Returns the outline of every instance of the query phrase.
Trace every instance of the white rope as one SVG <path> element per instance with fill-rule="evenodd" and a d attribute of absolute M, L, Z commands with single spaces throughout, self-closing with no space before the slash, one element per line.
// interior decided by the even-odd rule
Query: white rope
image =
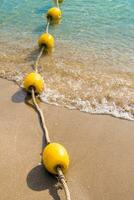
<path fill-rule="evenodd" d="M 42 55 L 45 48 L 43 45 L 40 50 L 39 55 L 38 55 L 34 66 L 34 70 L 37 72 L 38 72 L 38 68 L 40 59 Z"/>
<path fill-rule="evenodd" d="M 71 200 L 70 192 L 66 181 L 65 178 L 65 177 L 60 167 L 58 167 L 57 170 L 58 175 L 58 179 L 59 179 L 63 186 L 64 192 L 65 190 L 66 200 Z"/>
<path fill-rule="evenodd" d="M 59 1 L 58 0 L 54 0 L 57 2 L 55 2 L 57 7 L 59 8 Z"/>
<path fill-rule="evenodd" d="M 50 140 L 48 130 L 46 126 L 44 117 L 43 113 L 38 104 L 36 100 L 35 93 L 34 89 L 32 88 L 31 92 L 32 90 L 32 99 L 36 109 L 40 117 L 41 125 L 42 125 L 42 129 L 46 139 L 47 144 L 51 143 L 50 142 Z"/>
<path fill-rule="evenodd" d="M 40 59 L 42 55 L 45 48 L 45 46 L 42 46 L 40 50 L 39 55 L 38 55 L 34 66 L 34 70 L 37 72 L 38 72 L 38 68 Z M 49 32 L 49 28 L 50 22 L 48 19 L 45 30 L 47 34 Z"/>
<path fill-rule="evenodd" d="M 46 125 L 45 122 L 44 116 L 42 111 L 39 106 L 36 100 L 35 93 L 34 89 L 32 87 L 31 93 L 32 91 L 32 100 L 37 111 L 39 115 L 42 127 L 43 132 L 45 136 L 47 144 L 50 144 L 51 143 L 48 130 Z M 69 189 L 65 179 L 65 177 L 60 167 L 57 167 L 58 180 L 60 181 L 63 186 L 64 192 L 65 190 L 66 200 L 71 200 Z"/>
<path fill-rule="evenodd" d="M 48 19 L 46 27 L 46 33 L 50 32 L 49 31 L 49 28 L 50 22 Z"/>

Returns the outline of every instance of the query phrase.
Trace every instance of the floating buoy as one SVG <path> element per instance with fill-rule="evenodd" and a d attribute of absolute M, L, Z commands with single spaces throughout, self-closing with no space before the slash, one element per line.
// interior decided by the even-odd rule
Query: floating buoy
<path fill-rule="evenodd" d="M 44 89 L 44 81 L 40 74 L 36 72 L 33 72 L 29 74 L 24 78 L 23 86 L 24 85 L 25 90 L 30 92 L 30 89 L 33 88 L 35 89 L 35 93 L 38 94 L 42 93 Z"/>
<path fill-rule="evenodd" d="M 44 148 L 43 153 L 43 163 L 45 167 L 49 172 L 53 174 L 57 174 L 57 167 L 60 167 L 64 174 L 67 170 L 69 165 L 69 156 L 65 148 L 61 145 L 57 143 L 51 143 L 49 144 Z"/>
<path fill-rule="evenodd" d="M 44 33 L 39 37 L 38 42 L 39 46 L 43 46 L 47 49 L 45 50 L 52 50 L 52 49 L 54 46 L 54 38 L 51 34 L 47 33 Z"/>
<path fill-rule="evenodd" d="M 61 18 L 62 13 L 61 12 L 60 8 L 56 7 L 52 7 L 54 8 L 50 8 L 48 11 L 47 15 L 47 19 L 51 21 L 50 22 L 55 24 L 59 23 L 59 22 Z"/>

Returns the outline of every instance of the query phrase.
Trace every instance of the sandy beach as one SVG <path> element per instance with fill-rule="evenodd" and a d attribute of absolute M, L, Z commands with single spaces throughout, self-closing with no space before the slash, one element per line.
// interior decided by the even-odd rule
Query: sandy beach
<path fill-rule="evenodd" d="M 76 110 L 70 110 L 60 107 L 53 106 L 39 103 L 43 110 L 52 141 L 58 142 L 64 145 L 68 150 L 71 161 L 69 170 L 67 175 L 66 175 L 71 194 L 72 200 L 133 200 L 134 198 L 134 142 L 134 122 L 115 118 L 103 115 L 92 115 L 80 112 Z M 0 79 L 1 98 L 0 105 L 0 161 L 0 181 L 1 179 L 0 196 L 0 200 L 38 200 L 36 199 L 45 200 L 56 200 L 65 199 L 63 190 L 57 190 L 57 180 L 47 173 L 40 164 L 41 160 L 40 154 L 42 149 L 42 133 L 38 119 L 37 113 L 29 106 L 24 103 L 25 96 L 23 92 L 12 82 Z"/>

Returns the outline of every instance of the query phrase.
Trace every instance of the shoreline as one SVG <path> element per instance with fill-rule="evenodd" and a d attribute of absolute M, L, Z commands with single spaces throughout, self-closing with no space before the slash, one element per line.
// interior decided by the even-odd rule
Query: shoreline
<path fill-rule="evenodd" d="M 127 63 L 127 58 L 123 56 L 124 62 L 121 58 L 117 59 L 111 58 L 110 53 L 108 57 L 108 61 L 103 54 L 97 55 L 95 49 L 91 48 L 89 52 L 81 50 L 80 49 L 76 51 L 76 46 L 71 48 L 70 44 L 66 46 L 63 42 L 56 42 L 56 49 L 52 55 L 46 56 L 42 56 L 39 66 L 39 72 L 44 78 L 46 86 L 45 97 L 47 96 L 46 102 L 55 104 L 62 105 L 71 109 L 71 108 L 90 113 L 103 114 L 108 114 L 112 115 L 116 117 L 134 120 L 134 90 L 133 85 L 134 81 L 134 74 L 131 65 L 127 69 L 126 61 Z M 0 73 L 0 77 L 12 80 L 19 84 L 25 75 L 26 74 L 33 70 L 33 66 L 38 54 L 39 49 L 37 48 L 37 44 L 23 49 L 21 45 L 17 46 L 16 44 L 12 45 L 10 43 L 8 44 L 10 48 L 6 48 L 3 40 L 2 46 L 4 46 L 4 50 L 1 46 L 1 51 L 2 53 L 0 57 L 1 62 Z M 130 60 L 130 65 L 134 62 Z M 122 57 L 123 54 L 119 55 Z M 61 53 L 61 48 L 63 50 Z M 80 52 L 84 52 L 84 54 Z M 108 62 L 104 62 L 107 60 Z"/>
<path fill-rule="evenodd" d="M 101 200 L 119 200 L 134 199 L 134 182 L 132 178 L 134 173 L 134 157 L 134 136 L 133 132 L 134 128 L 134 123 L 130 121 L 118 119 L 110 116 L 100 115 L 92 115 L 77 111 L 78 110 L 69 110 L 65 108 L 39 103 L 43 110 L 52 141 L 58 142 L 64 145 L 67 149 L 70 156 L 71 162 L 67 176 L 68 183 L 71 193 L 72 199 L 83 200 Z M 21 199 L 25 200 L 30 199 L 52 199 L 59 200 L 60 198 L 64 198 L 64 193 L 61 189 L 57 191 L 55 186 L 57 182 L 52 176 L 47 173 L 41 165 L 39 165 L 41 157 L 40 156 L 42 145 L 42 134 L 37 114 L 33 109 L 24 103 L 24 95 L 14 83 L 6 80 L 0 79 L 1 93 L 1 105 L 0 126 L 1 130 L 0 137 L 0 156 L 1 160 L 0 169 L 1 182 L 0 195 L 3 200 L 16 200 Z"/>

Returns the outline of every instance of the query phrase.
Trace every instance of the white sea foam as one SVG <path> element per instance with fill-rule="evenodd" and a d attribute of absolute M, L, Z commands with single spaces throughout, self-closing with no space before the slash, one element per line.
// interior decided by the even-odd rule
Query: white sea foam
<path fill-rule="evenodd" d="M 93 99 L 95 100 L 91 102 L 87 100 L 85 100 L 85 101 L 80 98 L 78 98 L 74 100 L 66 99 L 67 98 L 63 95 L 62 95 L 55 90 L 53 90 L 47 89 L 41 96 L 41 100 L 46 103 L 55 105 L 59 106 L 63 106 L 68 108 L 71 109 L 76 109 L 81 111 L 84 112 L 96 114 L 106 114 L 111 115 L 115 117 L 130 120 L 134 120 L 134 114 L 131 112 L 132 106 L 127 106 L 127 110 L 131 110 L 130 111 L 126 111 L 122 108 L 116 105 L 114 102 L 110 103 L 105 99 L 103 99 L 101 104 L 97 102 L 97 100 Z"/>
<path fill-rule="evenodd" d="M 90 88 L 88 93 L 85 94 L 86 99 L 78 97 L 78 95 L 73 97 L 73 99 L 68 96 L 64 95 L 66 94 L 61 94 L 58 90 L 54 89 L 49 89 L 51 88 L 46 87 L 45 91 L 40 95 L 41 100 L 46 103 L 58 106 L 63 106 L 70 109 L 76 109 L 83 112 L 95 114 L 106 114 L 111 115 L 115 117 L 130 120 L 134 120 L 134 104 L 129 104 L 123 105 L 123 107 L 116 105 L 114 101 L 113 102 L 109 102 L 106 98 L 101 99 L 101 103 L 97 98 L 93 98 L 89 100 L 87 100 L 87 96 L 88 97 L 90 93 Z M 12 76 L 4 77 L 5 74 L 7 74 L 3 71 L 2 70 L 0 74 L 2 78 L 3 77 L 7 79 L 15 82 L 21 86 L 22 86 L 22 81 L 24 76 L 25 75 L 18 71 L 14 76 Z M 81 81 L 78 81 L 76 85 L 71 85 L 74 83 L 70 80 L 68 83 L 73 90 L 76 91 L 80 89 L 81 87 Z"/>

